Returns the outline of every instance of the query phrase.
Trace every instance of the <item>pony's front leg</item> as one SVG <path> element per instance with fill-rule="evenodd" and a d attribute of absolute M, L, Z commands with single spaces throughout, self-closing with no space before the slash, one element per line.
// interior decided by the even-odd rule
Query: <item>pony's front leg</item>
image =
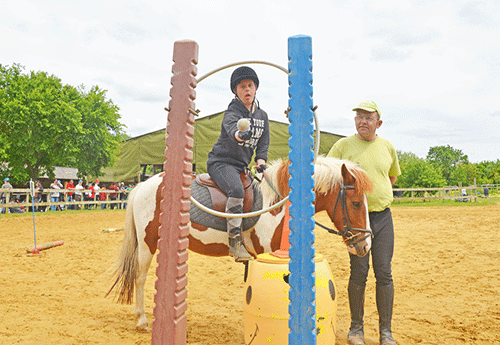
<path fill-rule="evenodd" d="M 136 302 L 135 315 L 138 320 L 136 327 L 138 331 L 149 331 L 150 329 L 145 313 L 144 302 L 144 288 L 147 277 L 147 275 L 151 262 L 153 255 L 152 256 L 147 248 L 144 250 L 139 250 L 139 265 L 138 274 L 136 278 Z"/>

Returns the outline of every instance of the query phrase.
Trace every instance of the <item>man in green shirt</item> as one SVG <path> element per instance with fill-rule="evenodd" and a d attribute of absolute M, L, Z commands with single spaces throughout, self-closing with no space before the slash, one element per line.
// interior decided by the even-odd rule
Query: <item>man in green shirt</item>
<path fill-rule="evenodd" d="M 390 142 L 378 136 L 375 131 L 382 125 L 381 114 L 377 105 L 372 101 L 365 101 L 352 110 L 356 112 L 355 121 L 357 134 L 341 139 L 335 143 L 329 152 L 328 156 L 344 159 L 358 163 L 365 170 L 372 181 L 374 187 L 373 192 L 367 195 L 370 224 L 374 236 L 371 251 L 372 262 L 376 281 L 376 301 L 379 317 L 380 345 L 395 345 L 396 343 L 392 336 L 391 324 L 393 307 L 394 293 L 391 264 L 394 246 L 394 230 L 390 206 L 393 199 L 392 186 L 401 173 L 395 148 Z M 363 325 L 365 289 L 368 274 L 370 253 L 366 256 L 360 257 L 350 254 L 350 278 L 348 288 L 348 292 L 351 315 L 351 325 L 348 335 L 349 343 L 355 345 L 365 344 Z"/>

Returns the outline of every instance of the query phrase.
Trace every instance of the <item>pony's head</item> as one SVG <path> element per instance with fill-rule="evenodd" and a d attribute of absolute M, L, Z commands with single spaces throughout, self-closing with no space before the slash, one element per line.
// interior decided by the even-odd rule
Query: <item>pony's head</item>
<path fill-rule="evenodd" d="M 341 235 L 350 253 L 361 257 L 366 255 L 371 248 L 371 231 L 369 221 L 366 193 L 372 191 L 372 182 L 359 165 L 346 160 L 342 160 L 330 157 L 318 156 L 315 161 L 314 167 L 315 195 L 315 212 L 326 211 L 338 231 L 328 231 Z M 270 165 L 268 172 L 268 177 L 283 197 L 288 196 L 290 189 L 288 184 L 289 176 L 289 161 L 278 160 Z"/>
<path fill-rule="evenodd" d="M 360 257 L 365 256 L 371 248 L 371 239 L 372 233 L 370 227 L 366 194 L 372 190 L 372 184 L 369 178 L 359 165 L 349 161 L 328 157 L 319 156 L 316 160 L 314 177 L 315 181 L 316 203 L 316 212 L 325 210 L 343 238 L 349 252 Z"/>

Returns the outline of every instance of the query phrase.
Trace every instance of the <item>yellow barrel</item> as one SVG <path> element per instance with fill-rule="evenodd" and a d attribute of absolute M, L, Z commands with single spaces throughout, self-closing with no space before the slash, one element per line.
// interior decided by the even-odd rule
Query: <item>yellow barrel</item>
<path fill-rule="evenodd" d="M 246 344 L 259 345 L 288 345 L 289 291 L 288 276 L 290 272 L 288 266 L 290 259 L 276 257 L 270 254 L 263 254 L 258 256 L 256 260 L 249 262 L 248 278 L 245 284 L 245 298 L 243 310 L 244 314 L 244 338 Z M 328 262 L 322 255 L 318 254 L 315 258 L 316 282 L 316 328 L 318 345 L 335 345 L 337 301 L 336 296 L 336 288 Z"/>

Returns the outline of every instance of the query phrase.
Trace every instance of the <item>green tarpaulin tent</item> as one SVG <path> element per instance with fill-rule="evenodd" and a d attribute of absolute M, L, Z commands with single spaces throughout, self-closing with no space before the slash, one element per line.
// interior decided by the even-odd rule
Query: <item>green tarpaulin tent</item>
<path fill-rule="evenodd" d="M 131 138 L 123 142 L 120 152 L 114 165 L 109 168 L 103 169 L 104 175 L 98 178 L 103 182 L 137 182 L 140 177 L 142 181 L 150 175 L 162 170 L 164 161 L 165 143 L 165 129 Z M 195 123 L 193 157 L 193 170 L 197 173 L 206 173 L 206 162 L 208 153 L 219 136 L 223 112 L 196 119 Z M 288 142 L 289 136 L 287 123 L 270 120 L 270 146 L 268 156 L 269 162 L 279 158 L 287 158 L 289 150 Z M 326 154 L 335 142 L 343 136 L 321 131 L 319 154 Z"/>

